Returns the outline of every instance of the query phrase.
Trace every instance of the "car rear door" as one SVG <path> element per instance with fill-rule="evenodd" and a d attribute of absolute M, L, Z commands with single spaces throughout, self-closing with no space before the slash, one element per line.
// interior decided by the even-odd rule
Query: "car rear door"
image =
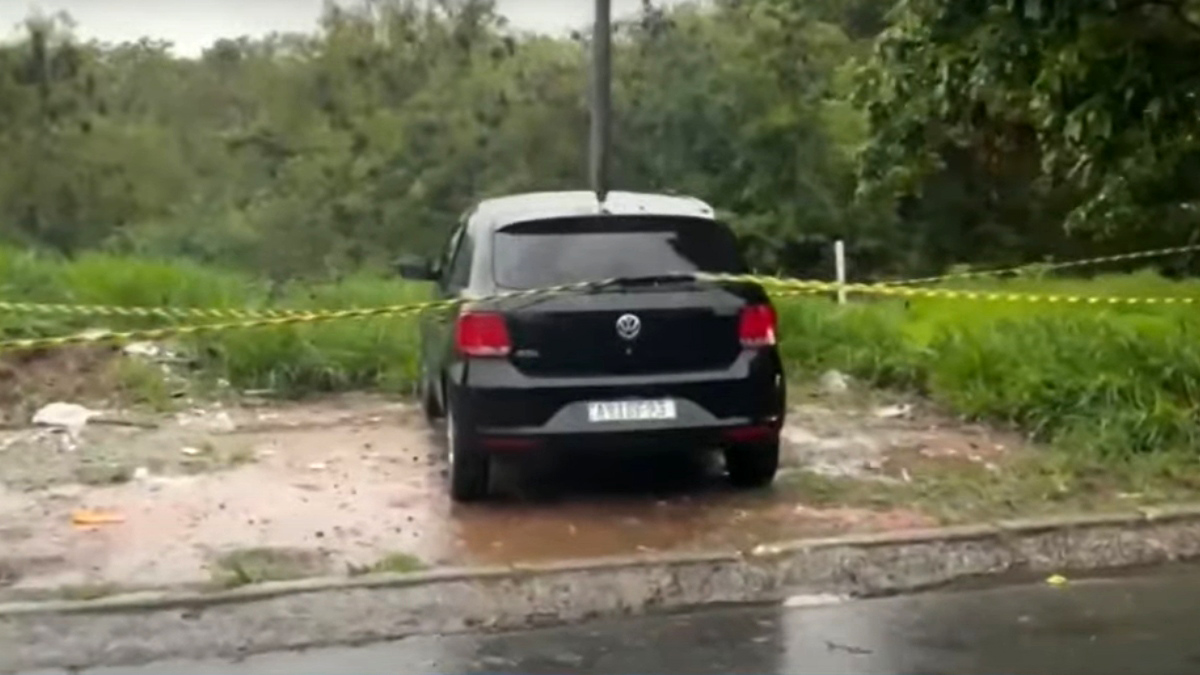
<path fill-rule="evenodd" d="M 442 254 L 438 268 L 438 279 L 435 285 L 435 298 L 439 300 L 455 299 L 461 295 L 468 282 L 470 259 L 473 254 L 473 244 L 465 224 L 460 224 L 453 232 Z M 453 321 L 456 312 L 450 311 L 423 312 L 420 324 L 421 332 L 422 356 L 427 372 L 437 374 L 439 379 L 434 383 L 440 385 L 440 375 L 444 370 L 452 353 Z"/>

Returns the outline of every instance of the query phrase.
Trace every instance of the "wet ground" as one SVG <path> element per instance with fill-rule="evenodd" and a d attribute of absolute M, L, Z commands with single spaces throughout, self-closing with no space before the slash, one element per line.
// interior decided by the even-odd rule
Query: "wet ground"
<path fill-rule="evenodd" d="M 1185 567 L 1142 576 L 1074 582 L 1058 588 L 1041 583 L 985 589 L 951 591 L 805 607 L 782 606 L 720 609 L 685 615 L 650 617 L 494 635 L 419 636 L 388 644 L 252 656 L 240 662 L 162 662 L 140 667 L 85 672 L 251 675 L 320 673 L 326 675 L 380 673 L 699 673 L 726 674 L 968 675 L 998 673 L 1017 675 L 1189 675 L 1200 671 L 1200 615 L 1200 570 Z"/>
<path fill-rule="evenodd" d="M 672 550 L 747 549 L 765 541 L 931 525 L 930 517 L 904 508 L 843 508 L 809 503 L 804 492 L 788 488 L 788 472 L 803 471 L 884 481 L 905 480 L 905 460 L 963 462 L 985 465 L 1007 452 L 1014 440 L 980 427 L 965 426 L 903 402 L 798 396 L 785 433 L 784 472 L 775 490 L 747 495 L 726 488 L 718 459 L 711 455 L 632 457 L 619 454 L 574 458 L 551 474 L 534 476 L 505 467 L 500 472 L 496 503 L 453 507 L 445 496 L 443 451 L 438 430 L 429 428 L 411 404 L 361 396 L 302 403 L 194 409 L 138 426 L 90 422 L 75 441 L 62 432 L 26 428 L 0 431 L 0 588 L 11 598 L 66 588 L 82 596 L 130 587 L 211 583 L 223 560 L 240 552 L 269 553 L 263 565 L 284 564 L 291 568 L 264 571 L 261 578 L 354 572 L 399 555 L 425 565 L 496 564 Z"/>

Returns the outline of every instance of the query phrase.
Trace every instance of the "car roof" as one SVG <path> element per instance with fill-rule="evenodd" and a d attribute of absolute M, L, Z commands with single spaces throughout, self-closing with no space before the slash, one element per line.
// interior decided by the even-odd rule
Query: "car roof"
<path fill-rule="evenodd" d="M 519 222 L 596 215 L 630 215 L 691 218 L 713 220 L 716 214 L 710 205 L 694 197 L 647 193 L 625 192 L 610 192 L 602 205 L 593 191 L 536 192 L 517 194 L 484 200 L 478 204 L 471 214 L 470 220 L 485 228 L 495 229 Z"/>

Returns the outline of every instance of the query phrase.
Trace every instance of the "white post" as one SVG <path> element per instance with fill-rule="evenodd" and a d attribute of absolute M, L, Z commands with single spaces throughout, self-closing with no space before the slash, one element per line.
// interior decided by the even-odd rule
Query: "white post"
<path fill-rule="evenodd" d="M 845 253 L 844 242 L 840 239 L 835 242 L 835 262 L 836 282 L 839 287 L 837 293 L 838 304 L 843 306 L 846 302 L 846 291 L 844 287 L 846 280 Z"/>

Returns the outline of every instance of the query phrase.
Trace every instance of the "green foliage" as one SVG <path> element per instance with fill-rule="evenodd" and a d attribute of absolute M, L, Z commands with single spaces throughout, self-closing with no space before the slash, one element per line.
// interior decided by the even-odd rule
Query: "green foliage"
<path fill-rule="evenodd" d="M 1200 439 L 1200 423 L 1194 414 L 1200 402 L 1200 322 L 1190 306 L 1170 307 L 1143 305 L 1110 308 L 1082 305 L 971 302 L 920 299 L 904 305 L 887 302 L 837 308 L 826 300 L 786 301 L 780 311 L 783 351 L 793 374 L 813 374 L 834 367 L 876 385 L 917 390 L 967 417 L 1013 424 L 1041 440 L 1104 457 L 1191 450 Z M 1017 281 L 980 287 L 1029 292 L 1115 296 L 1200 296 L 1200 284 L 1173 282 L 1145 273 L 1136 275 L 1104 277 L 1089 282 Z"/>
<path fill-rule="evenodd" d="M 291 328 L 228 332 L 202 342 L 205 364 L 236 385 L 297 393 L 375 388 L 401 393 L 414 392 L 418 371 L 417 322 L 411 318 L 384 319 L 380 318 L 304 325 Z M 412 303 L 428 299 L 428 289 L 414 284 L 368 277 L 359 277 L 332 284 L 309 287 L 294 284 L 284 291 L 278 306 L 294 308 L 338 308 L 371 307 Z"/>
<path fill-rule="evenodd" d="M 577 188 L 585 184 L 588 66 L 583 40 L 517 34 L 506 27 L 488 0 L 374 0 L 329 8 L 316 34 L 219 41 L 199 59 L 179 59 L 153 40 L 114 46 L 78 43 L 64 19 L 31 21 L 24 40 L 0 49 L 0 238 L 70 254 L 101 248 L 151 257 L 183 257 L 261 273 L 274 279 L 335 277 L 364 268 L 379 268 L 403 252 L 432 252 L 463 211 L 482 196 L 529 190 Z M 648 4 L 638 19 L 619 26 L 615 51 L 616 188 L 688 191 L 721 206 L 739 228 L 756 263 L 769 269 L 820 266 L 806 246 L 890 223 L 851 204 L 854 187 L 853 149 L 865 139 L 864 117 L 848 103 L 845 57 L 863 52 L 878 17 L 870 0 L 843 7 L 839 3 L 764 1 L 747 3 L 722 2 L 707 11 L 688 3 L 665 11 Z"/>
<path fill-rule="evenodd" d="M 754 264 L 762 270 L 829 276 L 829 241 L 845 239 L 856 277 L 924 274 L 962 263 L 1014 263 L 1180 241 L 1194 231 L 1198 161 L 1195 62 L 1200 53 L 1195 0 L 1087 2 L 913 0 L 723 0 L 655 6 L 618 25 L 614 49 L 615 187 L 692 193 L 714 203 L 734 223 Z M 587 37 L 554 38 L 513 32 L 488 0 L 366 0 L 329 8 L 314 34 L 218 41 L 198 59 L 180 59 L 151 39 L 113 46 L 78 42 L 63 16 L 29 20 L 24 39 L 0 49 L 0 238 L 74 254 L 96 248 L 214 263 L 276 279 L 333 277 L 382 266 L 403 252 L 432 252 L 464 209 L 483 196 L 537 189 L 577 188 L 584 184 L 587 122 Z"/>
<path fill-rule="evenodd" d="M 1067 3 L 1044 0 L 917 0 L 900 4 L 862 76 L 859 99 L 871 118 L 871 141 L 863 157 L 863 189 L 905 197 L 917 219 L 957 214 L 962 226 L 1015 256 L 1039 243 L 1044 254 L 1068 246 L 1059 223 L 1065 216 L 1068 230 L 1127 246 L 1145 246 L 1155 241 L 1177 241 L 1193 233 L 1197 223 L 1195 205 L 1200 167 L 1200 123 L 1193 111 L 1200 86 L 1195 64 L 1200 56 L 1200 4 L 1192 0 L 1085 0 Z"/>

